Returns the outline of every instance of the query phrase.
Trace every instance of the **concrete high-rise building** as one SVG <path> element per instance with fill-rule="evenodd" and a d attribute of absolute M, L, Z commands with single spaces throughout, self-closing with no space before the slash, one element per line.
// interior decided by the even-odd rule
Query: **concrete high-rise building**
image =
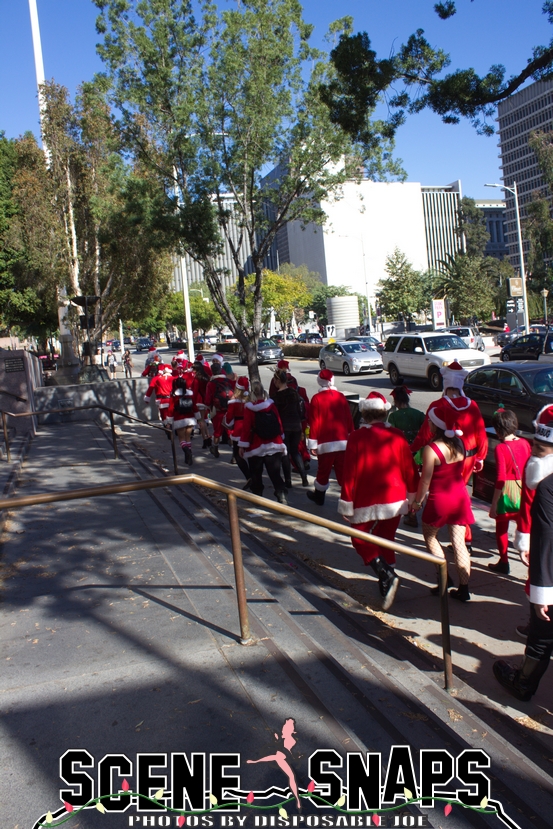
<path fill-rule="evenodd" d="M 551 131 L 553 127 L 553 79 L 535 82 L 498 104 L 499 143 L 503 183 L 511 188 L 516 180 L 521 218 L 525 219 L 527 203 L 531 200 L 534 193 L 544 189 L 545 182 L 538 166 L 537 159 L 527 143 L 532 131 Z M 509 249 L 509 259 L 516 270 L 520 267 L 515 215 L 514 196 L 505 190 L 506 208 L 507 242 Z"/>
<path fill-rule="evenodd" d="M 486 256 L 491 256 L 500 260 L 508 256 L 509 251 L 506 239 L 506 205 L 504 200 L 495 200 L 476 200 L 475 204 L 484 214 L 486 222 L 486 229 L 490 236 L 484 252 Z"/>
<path fill-rule="evenodd" d="M 462 196 L 460 180 L 445 186 L 421 186 L 425 226 L 425 234 L 429 269 L 438 270 L 441 262 L 447 261 L 447 256 L 453 256 L 463 248 L 463 242 L 459 234 L 459 214 Z"/>

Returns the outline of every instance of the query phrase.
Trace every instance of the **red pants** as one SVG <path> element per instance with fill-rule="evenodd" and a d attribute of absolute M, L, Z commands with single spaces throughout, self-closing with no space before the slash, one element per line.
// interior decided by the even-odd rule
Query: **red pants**
<path fill-rule="evenodd" d="M 509 521 L 517 521 L 517 513 L 507 513 L 507 514 L 496 516 L 496 541 L 499 553 L 501 559 L 507 560 L 508 556 L 508 533 Z"/>
<path fill-rule="evenodd" d="M 221 439 L 223 432 L 223 428 L 222 424 L 226 414 L 226 412 L 222 411 L 217 411 L 213 414 L 211 419 L 213 427 L 213 437 L 217 439 Z"/>
<path fill-rule="evenodd" d="M 314 485 L 315 489 L 324 492 L 329 488 L 329 478 L 333 467 L 338 484 L 342 486 L 345 454 L 345 450 L 342 451 L 332 452 L 317 455 L 318 465 L 317 475 Z"/>
<path fill-rule="evenodd" d="M 401 515 L 393 518 L 382 520 L 371 521 L 360 524 L 351 524 L 352 528 L 364 532 L 366 532 L 387 540 L 393 541 L 400 521 Z M 380 556 L 390 565 L 395 565 L 396 560 L 394 551 L 360 539 L 352 538 L 352 543 L 356 551 L 362 558 L 367 566 L 371 561 Z"/>

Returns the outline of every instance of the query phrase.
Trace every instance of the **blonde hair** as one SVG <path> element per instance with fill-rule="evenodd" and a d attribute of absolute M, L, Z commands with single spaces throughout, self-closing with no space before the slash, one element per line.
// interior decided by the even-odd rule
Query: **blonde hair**
<path fill-rule="evenodd" d="M 267 394 L 265 391 L 261 382 L 255 379 L 250 385 L 250 389 L 249 398 L 252 403 L 257 403 L 267 399 Z"/>

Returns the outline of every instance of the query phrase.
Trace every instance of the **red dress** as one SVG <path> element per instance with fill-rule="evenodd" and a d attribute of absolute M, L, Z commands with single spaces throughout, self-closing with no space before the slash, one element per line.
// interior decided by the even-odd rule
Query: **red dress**
<path fill-rule="evenodd" d="M 463 477 L 464 460 L 448 464 L 445 459 L 443 454 L 435 443 L 429 445 L 440 459 L 440 466 L 435 466 L 429 490 L 428 498 L 422 514 L 422 522 L 435 527 L 441 527 L 447 525 L 465 525 L 474 523 L 474 517 Z"/>

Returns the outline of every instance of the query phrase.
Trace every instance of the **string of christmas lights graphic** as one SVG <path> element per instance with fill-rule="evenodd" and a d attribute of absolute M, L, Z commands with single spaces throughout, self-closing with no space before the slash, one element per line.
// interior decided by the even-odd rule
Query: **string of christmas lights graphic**
<path fill-rule="evenodd" d="M 287 797 L 279 803 L 271 804 L 255 803 L 254 791 L 250 791 L 245 798 L 230 802 L 219 803 L 214 794 L 209 794 L 210 807 L 202 810 L 188 810 L 176 809 L 165 805 L 162 800 L 167 794 L 164 789 L 159 789 L 153 797 L 131 790 L 128 781 L 123 779 L 121 790 L 94 798 L 77 808 L 64 800 L 63 808 L 53 813 L 49 811 L 34 826 L 49 829 L 63 825 L 84 809 L 94 807 L 102 814 L 109 812 L 101 801 L 112 798 L 133 797 L 154 804 L 156 809 L 163 808 L 165 812 L 177 816 L 177 826 L 184 827 L 188 817 L 212 814 L 238 807 L 253 810 L 262 811 L 277 810 L 280 818 L 288 819 L 287 805 L 295 800 L 294 796 Z M 484 797 L 478 806 L 470 806 L 455 798 L 433 796 L 417 797 L 409 789 L 404 788 L 404 802 L 385 808 L 360 810 L 349 810 L 342 808 L 347 800 L 343 794 L 334 804 L 315 793 L 316 782 L 310 781 L 306 790 L 300 790 L 299 798 L 314 800 L 342 815 L 370 815 L 372 825 L 381 826 L 381 816 L 402 810 L 407 806 L 415 805 L 423 801 L 428 801 L 444 803 L 443 812 L 446 817 L 452 812 L 453 806 L 488 815 L 495 815 L 506 825 L 514 829 L 519 827 L 504 813 L 501 802 Z"/>

